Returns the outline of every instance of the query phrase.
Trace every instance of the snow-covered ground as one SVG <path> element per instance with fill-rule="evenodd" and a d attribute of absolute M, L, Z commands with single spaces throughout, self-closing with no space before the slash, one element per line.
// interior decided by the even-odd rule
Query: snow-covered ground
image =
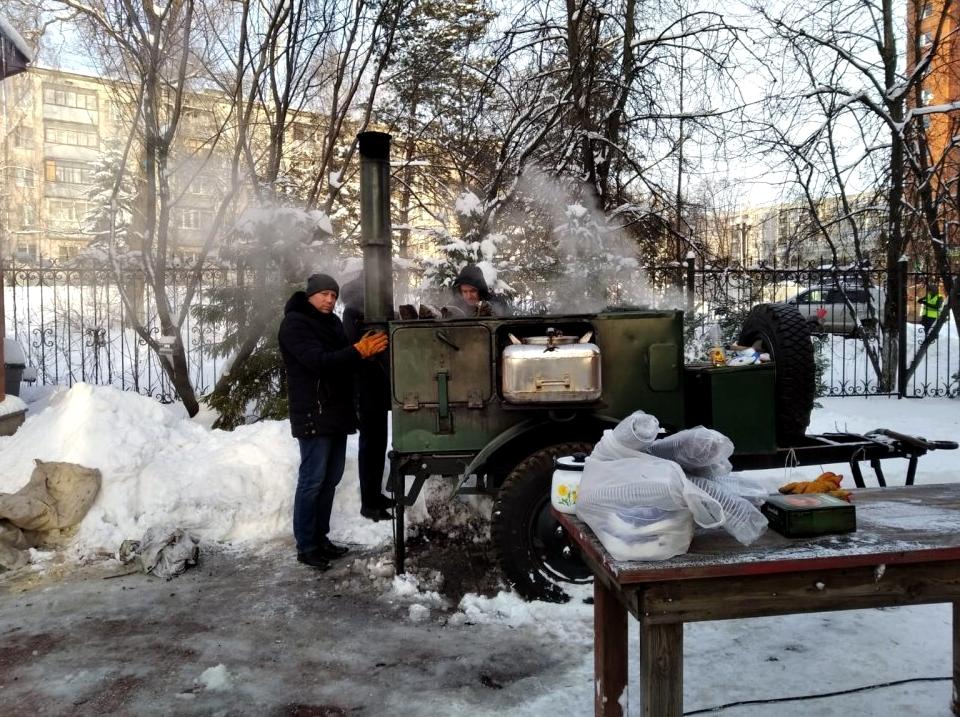
<path fill-rule="evenodd" d="M 248 574 L 237 568 L 251 607 L 237 605 L 238 616 L 276 614 L 281 629 L 303 631 L 302 601 L 337 606 L 333 637 L 320 629 L 315 640 L 331 642 L 335 652 L 318 665 L 317 690 L 335 690 L 343 703 L 362 706 L 363 714 L 576 715 L 593 712 L 592 608 L 582 601 L 591 589 L 578 588 L 569 604 L 526 603 L 507 591 L 488 597 L 469 593 L 454 604 L 442 594 L 443 575 L 425 570 L 394 579 L 389 563 L 390 526 L 360 520 L 354 442 L 349 443 L 347 470 L 334 509 L 332 537 L 352 544 L 356 559 L 327 575 L 305 577 L 292 561 L 289 522 L 298 455 L 285 422 L 264 422 L 229 432 L 213 431 L 173 407 L 110 388 L 79 385 L 68 391 L 28 395 L 28 420 L 14 437 L 0 438 L 0 492 L 11 492 L 27 482 L 34 458 L 72 461 L 101 469 L 105 483 L 95 505 L 63 551 L 34 553 L 40 562 L 23 570 L 47 586 L 23 597 L 16 575 L 0 579 L 0 644 L 70 623 L 70 601 L 105 619 L 126 608 L 118 581 L 58 581 L 48 567 L 63 557 L 70 563 L 114 552 L 123 538 L 139 538 L 149 526 L 187 527 L 203 539 L 205 548 L 223 543 L 242 567 L 244 555 L 277 555 L 275 572 Z M 685 709 L 695 710 L 733 702 L 823 693 L 917 677 L 947 677 L 951 672 L 950 606 L 936 605 L 691 624 L 685 627 Z M 255 705 L 272 679 L 268 667 L 251 667 L 249 653 L 274 649 L 254 627 L 230 629 L 227 625 L 189 659 L 197 687 L 176 695 L 181 714 L 266 714 Z M 813 415 L 810 431 L 866 431 L 880 426 L 937 439 L 960 440 L 960 401 L 947 399 L 900 400 L 876 397 L 825 399 Z M 829 698 L 727 708 L 722 715 L 917 715 L 950 716 L 951 684 L 947 680 L 882 687 Z M 959 455 L 937 451 L 921 459 L 918 483 L 960 483 Z M 37 667 L 34 686 L 0 682 L 0 698 L 43 692 L 47 699 L 72 694 L 65 682 L 53 690 Z M 122 589 L 154 590 L 157 596 L 134 605 L 164 623 L 168 613 L 158 608 L 169 588 L 132 575 Z M 813 477 L 828 466 L 763 472 L 772 489 L 788 480 Z M 201 622 L 203 577 L 167 584 L 181 593 L 196 587 L 196 619 Z M 43 662 L 41 667 L 96 686 L 96 675 L 68 670 L 61 662 Z M 903 482 L 906 462 L 886 461 L 883 466 L 889 483 Z M 380 675 L 380 664 L 400 666 L 404 672 Z M 412 512 L 414 522 L 430 519 L 421 504 Z M 634 661 L 630 669 L 632 692 L 640 669 Z M 228 579 L 213 569 L 209 581 Z M 34 602 L 50 613 L 30 613 Z"/>

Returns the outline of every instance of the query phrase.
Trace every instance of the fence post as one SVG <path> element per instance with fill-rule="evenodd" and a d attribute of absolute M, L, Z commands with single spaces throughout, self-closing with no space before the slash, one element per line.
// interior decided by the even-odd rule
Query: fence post
<path fill-rule="evenodd" d="M 692 314 L 694 310 L 695 272 L 695 265 L 696 255 L 692 250 L 686 254 L 686 288 L 687 296 L 686 303 L 687 311 Z"/>
<path fill-rule="evenodd" d="M 898 336 L 898 351 L 897 388 L 898 400 L 906 396 L 907 372 L 907 358 L 906 354 L 907 340 L 907 307 L 906 303 L 907 291 L 907 275 L 908 261 L 906 256 L 901 256 L 897 266 Z"/>

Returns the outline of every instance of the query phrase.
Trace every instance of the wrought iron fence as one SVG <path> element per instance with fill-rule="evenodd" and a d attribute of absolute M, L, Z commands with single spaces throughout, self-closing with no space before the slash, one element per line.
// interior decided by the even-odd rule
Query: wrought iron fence
<path fill-rule="evenodd" d="M 40 384 L 72 385 L 80 381 L 98 384 L 107 384 L 153 396 L 164 402 L 175 401 L 176 395 L 155 354 L 133 327 L 135 318 L 152 338 L 161 333 L 154 298 L 146 288 L 143 275 L 134 272 L 124 276 L 123 283 L 129 303 L 123 301 L 112 271 L 104 269 L 50 267 L 8 267 L 4 271 L 4 304 L 7 335 L 16 339 L 24 349 L 29 364 L 36 368 Z M 223 360 L 210 351 L 223 328 L 198 321 L 191 311 L 187 316 L 181 331 L 192 381 L 199 394 L 211 389 Z M 237 272 L 223 269 L 206 269 L 201 272 L 193 304 L 209 301 L 208 290 L 238 281 Z M 185 297 L 191 271 L 175 269 L 166 273 L 167 295 L 174 309 L 178 309 Z"/>
<path fill-rule="evenodd" d="M 938 335 L 915 361 L 927 333 L 921 324 L 918 301 L 929 282 L 939 278 L 925 273 L 908 273 L 906 294 L 907 320 L 905 327 L 885 327 L 882 317 L 886 271 L 871 269 L 839 269 L 818 264 L 753 268 L 672 265 L 640 269 L 604 283 L 604 301 L 685 309 L 687 359 L 701 358 L 718 335 L 725 344 L 735 340 L 744 315 L 757 303 L 793 301 L 807 318 L 814 333 L 821 395 L 843 396 L 898 393 L 910 396 L 960 396 L 960 342 L 954 315 L 940 323 Z M 7 333 L 21 343 L 41 383 L 71 385 L 79 381 L 111 385 L 172 401 L 176 395 L 156 356 L 132 327 L 131 310 L 152 336 L 161 334 L 156 309 L 140 275 L 130 274 L 123 281 L 131 306 L 122 301 L 111 271 L 103 269 L 7 266 L 4 271 L 4 303 Z M 181 332 L 193 384 L 200 395 L 212 389 L 224 361 L 211 350 L 221 338 L 225 327 L 201 321 L 190 311 Z M 521 313 L 541 313 L 562 298 L 565 291 L 552 285 L 518 283 L 514 309 Z M 233 269 L 212 268 L 202 271 L 194 305 L 210 301 L 209 290 L 242 284 L 243 274 Z M 892 381 L 883 349 L 885 340 L 904 344 L 908 367 L 916 363 L 904 386 Z M 166 273 L 168 297 L 176 308 L 183 302 L 191 272 L 176 268 Z M 948 295 L 941 283 L 939 292 Z"/>

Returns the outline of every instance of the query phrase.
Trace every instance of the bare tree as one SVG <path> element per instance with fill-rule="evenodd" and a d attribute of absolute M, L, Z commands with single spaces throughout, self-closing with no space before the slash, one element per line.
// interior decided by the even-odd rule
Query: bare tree
<path fill-rule="evenodd" d="M 784 58 L 769 103 L 766 121 L 759 124 L 758 137 L 762 147 L 779 153 L 801 192 L 820 237 L 839 263 L 834 227 L 845 224 L 852 239 L 855 261 L 862 266 L 869 250 L 861 219 L 865 213 L 881 213 L 885 219 L 875 241 L 887 274 L 882 326 L 887 327 L 879 355 L 867 349 L 881 380 L 881 391 L 894 387 L 899 347 L 892 330 L 901 324 L 903 307 L 899 302 L 898 263 L 912 241 L 920 248 L 936 238 L 931 231 L 912 235 L 906 230 L 915 211 L 910 198 L 929 180 L 929 170 L 923 167 L 920 137 L 926 134 L 923 116 L 956 110 L 952 105 L 911 110 L 907 98 L 920 95 L 934 52 L 923 53 L 905 67 L 899 65 L 903 52 L 897 48 L 898 19 L 893 0 L 868 0 L 856 3 L 835 0 L 825 3 L 794 3 L 777 15 L 762 7 L 756 9 L 769 28 L 768 40 L 773 56 Z M 942 42 L 943 21 L 932 44 Z M 941 10 L 945 18 L 951 12 L 949 0 Z"/>

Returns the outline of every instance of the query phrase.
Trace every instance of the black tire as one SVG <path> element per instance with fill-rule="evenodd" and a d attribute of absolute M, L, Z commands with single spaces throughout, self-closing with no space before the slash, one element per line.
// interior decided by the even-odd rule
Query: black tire
<path fill-rule="evenodd" d="M 592 451 L 592 444 L 583 442 L 568 442 L 542 448 L 517 464 L 504 480 L 494 505 L 491 532 L 492 539 L 502 571 L 508 582 L 520 595 L 529 600 L 539 599 L 554 602 L 565 602 L 570 598 L 560 586 L 564 583 L 585 583 L 591 581 L 591 573 L 580 557 L 579 553 L 550 512 L 550 490 L 555 457 Z"/>
<path fill-rule="evenodd" d="M 807 322 L 794 306 L 787 304 L 761 304 L 752 308 L 745 320 L 738 341 L 740 345 L 750 346 L 758 339 L 762 341 L 763 351 L 769 352 L 776 365 L 775 392 L 776 433 L 778 446 L 785 447 L 798 444 L 803 438 L 807 429 L 815 397 L 815 374 L 814 351 Z"/>

